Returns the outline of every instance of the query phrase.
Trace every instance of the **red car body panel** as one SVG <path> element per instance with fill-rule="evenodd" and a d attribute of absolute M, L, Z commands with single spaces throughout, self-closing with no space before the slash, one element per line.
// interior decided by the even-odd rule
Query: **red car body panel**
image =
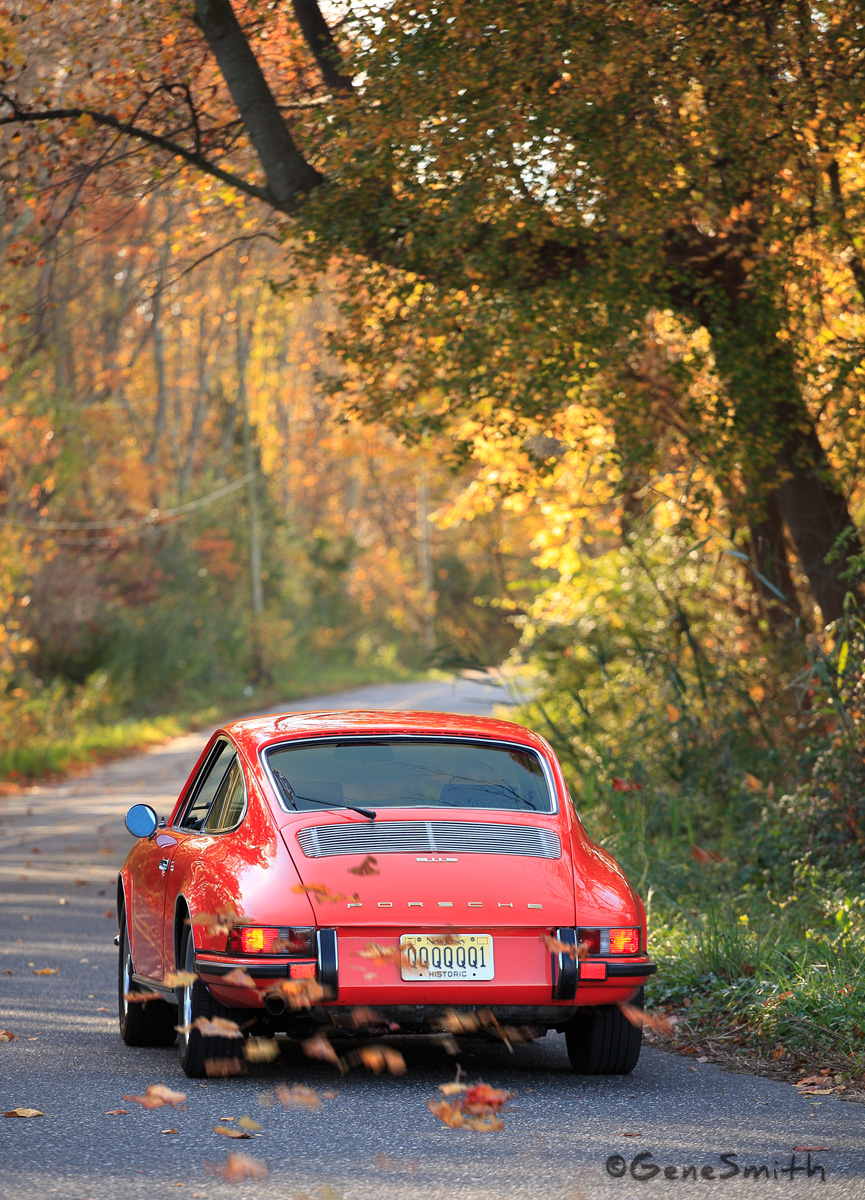
<path fill-rule="evenodd" d="M 121 872 L 119 898 L 125 908 L 135 974 L 159 984 L 177 965 L 183 922 L 192 917 L 197 970 L 218 1000 L 234 1008 L 259 1009 L 279 978 L 286 978 L 285 958 L 227 953 L 225 930 L 196 922 L 197 917 L 231 907 L 245 923 L 266 926 L 297 926 L 338 931 L 338 996 L 320 1007 L 476 1006 L 560 1010 L 563 1022 L 575 1006 L 612 1003 L 632 995 L 648 975 L 644 908 L 613 858 L 589 840 L 569 800 L 561 768 L 545 739 L 510 722 L 437 713 L 345 711 L 269 716 L 235 722 L 214 734 L 195 766 L 164 828 L 134 845 Z M 350 810 L 286 811 L 263 764 L 266 749 L 295 740 L 378 735 L 503 741 L 532 749 L 542 758 L 554 787 L 557 812 L 549 814 L 485 809 L 379 808 L 375 824 L 381 830 L 394 821 L 424 822 L 454 820 L 544 829 L 560 838 L 561 857 L 527 857 L 488 853 L 429 854 L 390 852 L 376 854 L 376 874 L 354 874 L 366 857 L 359 853 L 307 858 L 297 837 L 305 828 L 368 824 L 366 818 Z M 399 961 L 371 961 L 362 954 L 371 945 L 396 949 L 402 933 L 492 933 L 496 968 L 492 981 L 403 981 Z M 605 980 L 579 980 L 574 998 L 553 999 L 555 958 L 541 940 L 558 929 L 640 927 L 640 953 L 627 959 L 608 958 L 618 974 Z M 209 835 L 176 827 L 191 790 L 214 742 L 220 737 L 233 743 L 243 770 L 248 803 L 241 823 L 229 832 Z M 254 988 L 226 985 L 217 972 L 248 961 L 260 970 Z M 260 973 L 272 962 L 273 976 Z"/>

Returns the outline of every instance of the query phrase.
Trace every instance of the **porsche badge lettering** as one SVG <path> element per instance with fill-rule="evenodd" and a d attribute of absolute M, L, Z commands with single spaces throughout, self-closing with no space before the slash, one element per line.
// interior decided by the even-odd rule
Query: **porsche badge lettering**
<path fill-rule="evenodd" d="M 416 857 L 416 861 L 421 862 L 457 862 L 459 858 L 455 857 L 427 856 Z"/>

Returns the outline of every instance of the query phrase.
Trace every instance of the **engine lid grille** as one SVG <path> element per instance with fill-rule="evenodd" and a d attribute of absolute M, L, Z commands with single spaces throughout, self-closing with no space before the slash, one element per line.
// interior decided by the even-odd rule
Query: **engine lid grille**
<path fill-rule="evenodd" d="M 306 827 L 298 833 L 298 841 L 305 856 L 311 858 L 370 853 L 480 853 L 556 859 L 561 858 L 561 842 L 556 832 L 543 828 L 506 824 L 452 821 L 388 821 L 380 824 L 369 823 L 333 824 Z"/>

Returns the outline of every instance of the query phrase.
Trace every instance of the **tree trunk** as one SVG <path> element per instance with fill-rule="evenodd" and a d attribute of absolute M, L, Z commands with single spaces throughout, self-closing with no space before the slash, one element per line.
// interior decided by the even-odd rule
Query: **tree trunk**
<path fill-rule="evenodd" d="M 736 448 L 743 473 L 753 481 L 749 520 L 759 557 L 781 565 L 783 540 L 775 515 L 780 514 L 792 540 L 802 570 L 825 624 L 842 616 L 844 599 L 850 588 L 841 578 L 850 556 L 861 548 L 844 494 L 820 440 L 803 397 L 790 344 L 777 336 L 781 326 L 775 309 L 739 292 L 724 312 L 701 316 L 711 333 L 717 367 L 735 407 Z M 833 561 L 826 560 L 834 549 Z"/>

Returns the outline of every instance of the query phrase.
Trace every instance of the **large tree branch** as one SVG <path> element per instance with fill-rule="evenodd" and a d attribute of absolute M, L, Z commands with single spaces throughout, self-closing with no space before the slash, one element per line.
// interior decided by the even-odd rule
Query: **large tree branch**
<path fill-rule="evenodd" d="M 136 125 L 123 121 L 109 113 L 78 107 L 37 110 L 21 109 L 13 98 L 0 92 L 0 102 L 12 108 L 12 114 L 0 118 L 0 126 L 23 123 L 75 120 L 88 118 L 96 124 L 108 127 L 133 138 L 154 146 L 182 159 L 206 173 L 253 197 L 272 204 L 274 200 L 268 190 L 256 186 L 241 177 L 218 166 L 199 152 L 190 150 L 177 142 Z"/>
<path fill-rule="evenodd" d="M 265 175 L 269 197 L 276 208 L 287 213 L 295 211 L 302 198 L 322 183 L 322 176 L 300 153 L 256 58 L 228 0 L 195 0 L 196 17 L 218 65 L 254 147 Z"/>
<path fill-rule="evenodd" d="M 341 54 L 329 27 L 322 14 L 317 0 L 292 0 L 293 9 L 304 38 L 316 61 L 326 86 L 337 92 L 351 92 L 353 87 L 351 78 L 340 70 Z"/>

